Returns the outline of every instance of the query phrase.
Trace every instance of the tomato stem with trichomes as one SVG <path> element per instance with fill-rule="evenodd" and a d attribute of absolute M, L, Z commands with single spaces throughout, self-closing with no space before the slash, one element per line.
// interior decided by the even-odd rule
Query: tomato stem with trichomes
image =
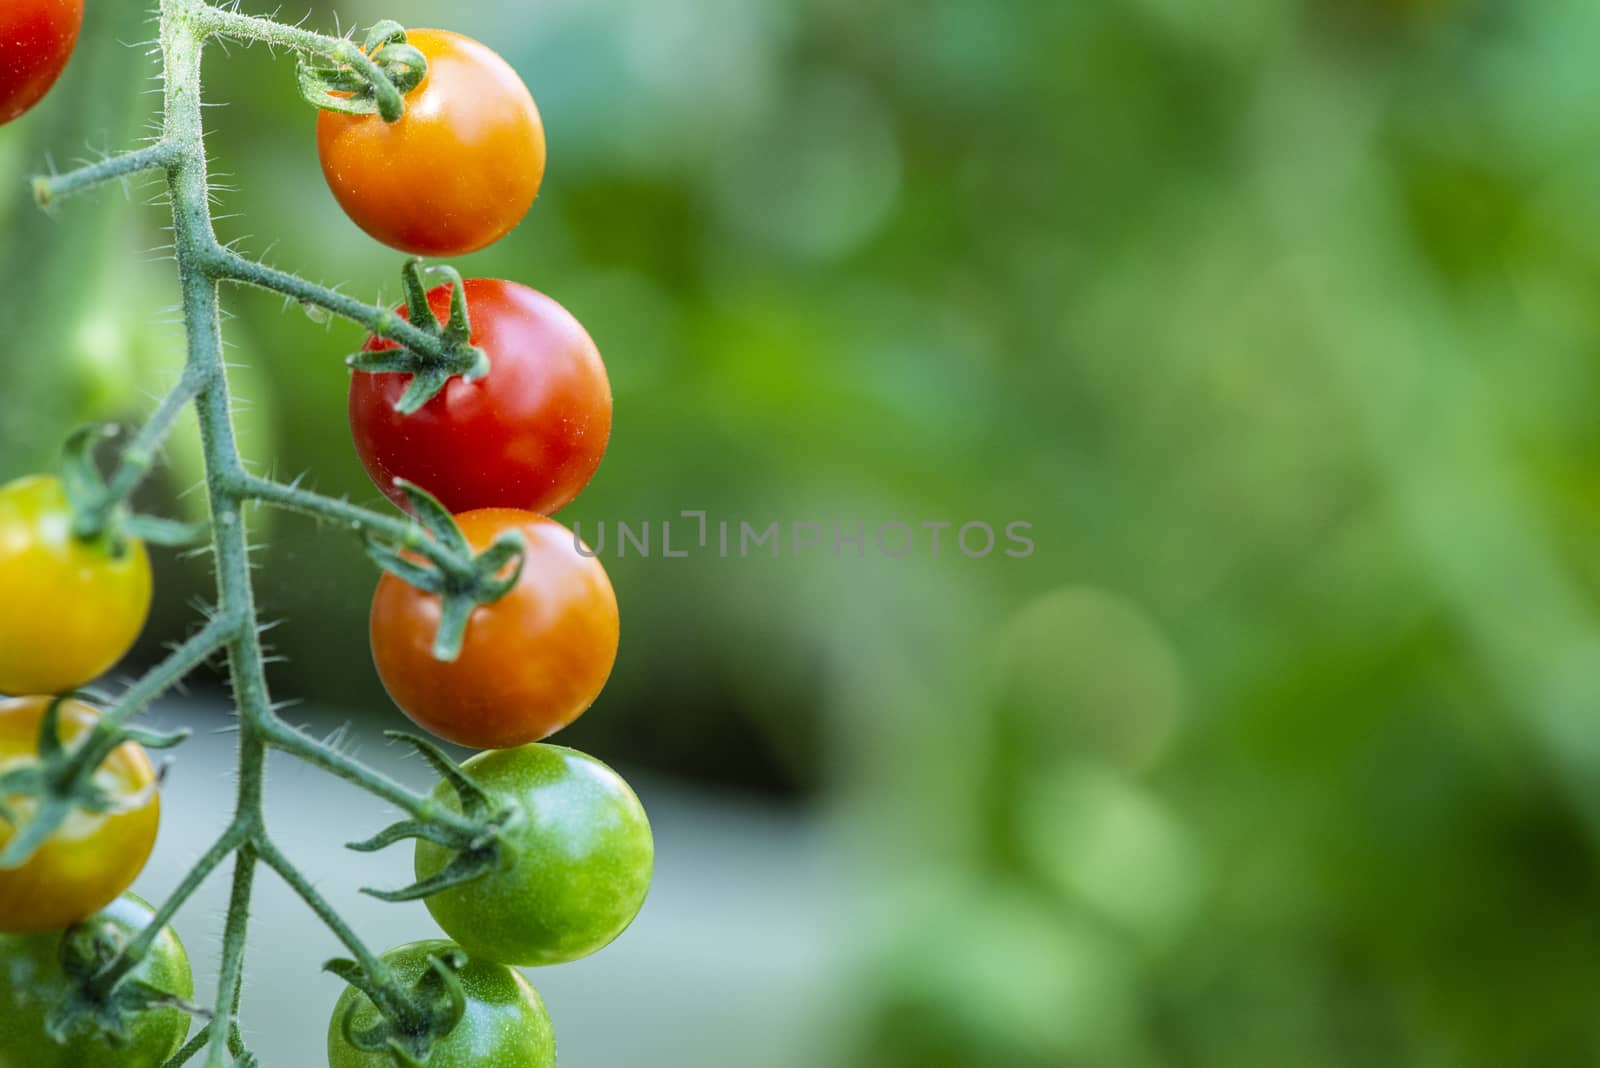
<path fill-rule="evenodd" d="M 403 113 L 403 89 L 420 78 L 413 56 L 397 47 L 393 24 L 383 24 L 366 52 L 350 41 L 216 7 L 203 0 L 161 0 L 159 41 L 164 70 L 164 115 L 158 140 L 144 148 L 66 173 L 35 178 L 31 187 L 39 204 L 50 207 L 73 194 L 146 172 L 163 171 L 170 192 L 187 343 L 186 367 L 180 382 L 125 449 L 111 476 L 82 503 L 82 535 L 101 531 L 141 481 L 178 413 L 192 404 L 197 412 L 203 446 L 217 586 L 217 606 L 205 626 L 115 701 L 100 729 L 112 733 L 218 651 L 225 653 L 238 713 L 238 783 L 233 819 L 156 912 L 151 924 L 92 982 L 109 992 L 149 950 L 157 934 L 214 871 L 233 858 L 233 882 L 222 945 L 222 961 L 209 1022 L 168 1063 L 175 1068 L 204 1053 L 207 1068 L 257 1063 L 240 1038 L 238 1016 L 251 897 L 258 863 L 276 872 L 348 949 L 379 999 L 403 1007 L 407 992 L 267 834 L 263 802 L 266 754 L 275 748 L 351 782 L 401 809 L 432 834 L 455 842 L 482 842 L 496 834 L 493 814 L 456 811 L 415 792 L 279 719 L 268 691 L 249 566 L 244 505 L 255 501 L 333 521 L 394 552 L 423 558 L 442 576 L 472 575 L 483 566 L 460 541 L 440 537 L 417 522 L 380 513 L 247 473 L 237 446 L 223 355 L 219 285 L 230 282 L 262 288 L 334 313 L 406 348 L 415 359 L 455 373 L 483 372 L 482 354 L 468 348 L 459 324 L 435 328 L 245 258 L 220 244 L 213 226 L 202 121 L 201 68 L 205 43 L 216 36 L 288 49 L 336 86 L 364 78 L 377 111 L 392 122 Z"/>

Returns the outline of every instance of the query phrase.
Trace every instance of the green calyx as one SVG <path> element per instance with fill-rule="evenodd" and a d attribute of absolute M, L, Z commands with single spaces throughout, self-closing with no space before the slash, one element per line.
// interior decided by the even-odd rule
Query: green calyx
<path fill-rule="evenodd" d="M 19 765 L 0 774 L 0 818 L 16 831 L 0 854 L 0 870 L 15 869 L 27 863 L 76 810 L 101 815 L 125 810 L 131 805 L 143 804 L 146 798 L 115 798 L 95 781 L 95 771 L 121 745 L 131 740 L 151 749 L 167 749 L 182 743 L 189 731 L 162 733 L 101 720 L 73 749 L 63 745 L 60 736 L 60 708 L 70 697 L 52 699 L 41 722 L 37 761 Z M 14 808 L 21 799 L 30 801 L 28 818 L 21 817 Z"/>
<path fill-rule="evenodd" d="M 367 535 L 367 553 L 379 567 L 420 590 L 440 596 L 442 603 L 440 622 L 433 650 L 434 658 L 450 663 L 459 657 L 470 616 L 477 606 L 494 602 L 509 593 L 519 582 L 527 548 L 521 534 L 509 531 L 476 556 L 453 517 L 439 501 L 420 487 L 400 478 L 395 483 L 407 497 L 418 522 L 418 527 L 442 552 L 431 554 L 431 561 L 418 560 L 416 553 L 424 547 L 414 543 L 395 545 L 379 535 Z"/>
<path fill-rule="evenodd" d="M 210 1015 L 187 1000 L 131 975 L 139 961 L 127 959 L 128 934 L 115 923 L 102 917 L 89 919 L 62 934 L 60 953 L 61 968 L 68 982 L 68 995 L 51 1013 L 45 1026 L 54 1041 L 65 1044 L 81 1034 L 102 1034 L 111 1046 L 120 1046 L 131 1039 L 135 1023 L 142 1014 L 159 1009 L 175 1009 L 203 1019 Z"/>
<path fill-rule="evenodd" d="M 453 861 L 435 876 L 394 892 L 363 888 L 363 893 L 391 903 L 419 900 L 507 868 L 514 858 L 504 832 L 514 829 L 525 816 L 515 807 L 497 807 L 491 797 L 437 746 L 423 738 L 405 732 L 389 731 L 386 736 L 412 745 L 453 788 L 460 803 L 460 819 L 449 821 L 419 818 L 398 822 L 368 840 L 347 845 L 357 852 L 376 852 L 404 839 L 424 839 L 457 851 Z"/>
<path fill-rule="evenodd" d="M 424 1068 L 436 1043 L 446 1038 L 466 1014 L 466 998 L 459 973 L 469 962 L 465 953 L 455 949 L 430 956 L 430 966 L 410 988 L 401 988 L 389 974 L 371 975 L 354 961 L 338 959 L 327 962 L 323 967 L 365 994 L 382 1016 L 373 1025 L 362 1027 L 357 1022 L 360 1000 L 352 1001 L 339 1021 L 343 1036 L 352 1047 L 370 1053 L 387 1053 L 398 1068 Z"/>
<path fill-rule="evenodd" d="M 171 547 L 195 545 L 207 537 L 207 527 L 132 512 L 125 500 L 153 459 L 130 447 L 123 455 L 122 464 L 113 480 L 107 482 L 94 458 L 96 445 L 119 432 L 115 426 L 93 425 L 79 428 L 66 442 L 61 471 L 62 484 L 73 515 L 73 535 L 82 541 L 104 541 L 114 557 L 122 557 L 131 539 Z"/>
<path fill-rule="evenodd" d="M 405 264 L 402 275 L 406 295 L 407 317 L 411 324 L 439 342 L 438 353 L 423 353 L 404 347 L 373 352 L 366 351 L 347 358 L 347 364 L 356 371 L 375 374 L 394 373 L 411 374 L 412 381 L 396 405 L 396 410 L 407 415 L 414 414 L 441 392 L 451 378 L 459 375 L 469 381 L 480 379 L 490 373 L 488 354 L 470 344 L 471 326 L 463 280 L 454 268 L 442 266 L 432 268 L 427 272 L 444 275 L 452 286 L 451 309 L 448 321 L 441 325 L 428 300 L 422 259 L 412 259 Z"/>
<path fill-rule="evenodd" d="M 406 29 L 397 22 L 387 19 L 371 28 L 360 48 L 347 39 L 328 52 L 301 61 L 297 68 L 297 81 L 302 98 L 318 109 L 353 115 L 378 114 L 385 122 L 394 123 L 404 116 L 404 96 L 423 82 L 427 72 L 427 62 L 420 50 L 407 43 Z"/>

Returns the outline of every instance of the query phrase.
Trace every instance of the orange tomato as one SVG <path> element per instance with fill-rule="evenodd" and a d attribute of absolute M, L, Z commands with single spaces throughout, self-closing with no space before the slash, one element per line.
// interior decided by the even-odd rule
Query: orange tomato
<path fill-rule="evenodd" d="M 444 30 L 409 30 L 408 42 L 422 52 L 429 64 L 427 77 L 407 95 L 405 116 L 391 125 L 376 115 L 350 115 L 324 110 L 318 120 L 318 151 L 328 185 L 349 217 L 372 237 L 392 247 L 421 256 L 448 257 L 480 250 L 508 234 L 530 210 L 542 182 L 546 159 L 545 134 L 535 102 L 519 76 L 498 54 L 477 41 Z"/>
<path fill-rule="evenodd" d="M 503 597 L 472 612 L 459 659 L 445 664 L 431 654 L 442 608 L 439 596 L 421 591 L 389 573 L 382 577 L 373 602 L 369 628 L 377 672 L 393 700 L 414 722 L 438 736 L 461 745 L 482 749 L 515 747 L 547 737 L 577 719 L 600 695 L 614 664 L 620 639 L 616 594 L 599 559 L 580 553 L 574 535 L 561 524 L 528 511 L 484 508 L 455 517 L 473 550 L 485 551 L 503 531 L 520 530 L 528 546 L 520 581 Z"/>
<path fill-rule="evenodd" d="M 128 741 L 112 752 L 95 773 L 96 783 L 120 805 L 104 814 L 75 810 L 49 840 L 22 866 L 11 870 L 0 869 L 0 933 L 38 933 L 63 929 L 89 917 L 112 902 L 130 886 L 144 868 L 156 840 L 160 811 L 156 772 L 142 746 Z M 52 697 L 27 697 L 0 701 L 0 773 L 38 761 L 40 730 Z M 67 748 L 90 731 L 101 717 L 96 708 L 68 699 L 59 710 L 59 737 Z M 24 822 L 38 801 L 29 797 L 4 797 L 5 804 Z M 0 850 L 9 843 L 17 829 L 0 816 Z"/>

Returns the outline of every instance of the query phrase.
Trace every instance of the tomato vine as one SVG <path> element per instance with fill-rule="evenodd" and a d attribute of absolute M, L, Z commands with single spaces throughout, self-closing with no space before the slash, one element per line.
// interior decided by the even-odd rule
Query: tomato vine
<path fill-rule="evenodd" d="M 401 122 L 407 92 L 422 85 L 428 59 L 394 22 L 375 26 L 364 46 L 198 0 L 161 0 L 159 43 L 164 79 L 161 133 L 150 145 L 73 171 L 34 178 L 33 193 L 41 207 L 134 174 L 161 172 L 170 195 L 188 348 L 184 374 L 102 478 L 92 461 L 92 441 L 79 441 L 65 479 L 74 502 L 74 535 L 118 547 L 135 538 L 178 540 L 186 534 L 176 523 L 128 514 L 124 502 L 149 471 L 178 415 L 191 405 L 199 415 L 218 599 L 201 629 L 109 704 L 92 729 L 95 741 L 68 755 L 55 738 L 56 706 L 45 716 L 37 780 L 58 783 L 53 812 L 84 794 L 73 765 L 129 739 L 164 746 L 178 740 L 136 730 L 130 721 L 213 654 L 224 653 L 238 711 L 238 778 L 232 820 L 140 930 L 77 974 L 77 990 L 64 1011 L 115 1029 L 131 976 L 169 931 L 168 924 L 207 877 L 232 861 L 232 887 L 221 947 L 220 978 L 201 1027 L 166 1064 L 176 1068 L 203 1054 L 208 1068 L 258 1063 L 244 1045 L 239 1020 L 251 899 L 258 868 L 265 866 L 284 880 L 355 958 L 328 966 L 351 983 L 342 1032 L 357 1060 L 370 1055 L 397 1065 L 424 1065 L 479 996 L 465 956 L 452 949 L 417 959 L 372 951 L 275 843 L 266 818 L 264 768 L 269 750 L 281 750 L 400 807 L 408 818 L 353 849 L 376 849 L 410 837 L 419 842 L 418 885 L 377 896 L 395 901 L 455 891 L 452 908 L 462 908 L 460 889 L 492 875 L 502 879 L 518 850 L 539 851 L 521 795 L 581 788 L 595 805 L 593 782 L 608 782 L 610 809 L 596 815 L 622 834 L 633 881 L 582 943 L 591 952 L 626 926 L 648 885 L 652 848 L 644 813 L 621 780 L 589 758 L 544 746 L 540 755 L 503 751 L 521 793 L 503 784 L 489 790 L 420 737 L 411 739 L 444 780 L 432 794 L 419 794 L 279 718 L 269 691 L 249 565 L 246 507 L 255 504 L 305 513 L 358 534 L 388 575 L 441 602 L 437 639 L 422 647 L 443 661 L 459 655 L 471 618 L 534 580 L 523 572 L 532 522 L 501 521 L 504 537 L 472 545 L 433 496 L 406 482 L 387 488 L 414 516 L 377 512 L 248 473 L 235 440 L 222 342 L 222 289 L 229 284 L 267 289 L 354 322 L 371 333 L 366 371 L 414 375 L 398 412 L 416 411 L 455 376 L 469 383 L 489 374 L 489 357 L 469 342 L 466 283 L 446 268 L 458 300 L 447 327 L 429 319 L 418 265 L 407 266 L 407 288 L 417 297 L 405 311 L 374 306 L 247 258 L 219 241 L 213 225 L 201 102 L 202 55 L 212 39 L 265 44 L 297 55 L 302 96 L 341 122 Z M 582 684 L 590 701 L 610 668 L 604 649 Z M 537 937 L 521 930 L 515 957 L 539 959 Z M 493 940 L 473 931 L 496 967 L 519 961 L 492 955 Z M 523 744 L 550 728 L 542 719 L 532 733 L 495 744 Z M 575 704 L 551 711 L 564 722 L 583 710 Z M 588 768 L 589 785 L 576 784 L 568 768 Z M 593 466 L 567 477 L 577 492 Z M 537 160 L 542 174 L 544 134 L 538 128 Z M 551 959 L 578 955 L 564 946 Z M 408 960 L 399 971 L 385 959 Z"/>

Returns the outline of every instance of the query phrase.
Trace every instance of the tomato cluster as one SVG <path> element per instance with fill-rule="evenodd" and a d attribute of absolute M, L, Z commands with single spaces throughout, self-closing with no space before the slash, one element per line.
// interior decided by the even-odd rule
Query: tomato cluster
<path fill-rule="evenodd" d="M 480 555 L 515 538 L 517 552 L 471 608 L 455 657 L 442 659 L 438 635 L 450 609 L 444 594 L 411 583 L 403 566 L 382 575 L 372 604 L 369 633 L 378 676 L 399 708 L 419 726 L 451 742 L 480 750 L 459 772 L 494 807 L 501 864 L 467 881 L 445 879 L 460 851 L 419 835 L 415 871 L 431 914 L 454 942 L 418 942 L 384 956 L 391 981 L 421 983 L 464 951 L 453 976 L 466 1008 L 424 1062 L 436 1068 L 468 1063 L 547 1068 L 556 1063 L 553 1031 L 539 995 L 510 967 L 564 963 L 594 953 L 619 936 L 641 909 L 653 875 L 654 840 L 642 804 L 621 777 L 592 757 L 542 742 L 590 708 L 610 676 L 620 642 L 617 599 L 602 563 L 550 516 L 570 503 L 594 477 L 610 438 L 613 396 L 599 350 L 582 325 L 553 299 L 512 281 L 471 279 L 415 295 L 399 315 L 444 317 L 465 305 L 464 343 L 488 357 L 488 373 L 451 377 L 421 406 L 402 403 L 419 370 L 356 370 L 350 387 L 349 418 L 357 453 L 379 488 L 403 508 L 418 503 L 403 487 L 418 487 L 447 510 L 461 542 Z M 103 961 L 154 918 L 149 906 L 126 893 L 152 853 L 159 821 L 158 779 L 145 750 L 72 694 L 116 664 L 136 640 L 151 607 L 152 581 L 146 546 L 109 523 L 85 531 L 63 480 L 36 475 L 0 488 L 0 695 L 0 760 L 0 776 L 21 771 L 38 781 L 70 754 L 105 754 L 80 790 L 95 803 L 74 808 L 19 866 L 0 870 L 0 1065 L 156 1067 L 171 1058 L 189 1028 L 186 1015 L 171 1009 L 144 1010 L 114 1050 L 99 1033 L 46 1042 L 45 1017 L 68 993 L 70 947 L 90 938 Z M 405 38 L 428 62 L 399 119 L 324 110 L 316 140 L 328 186 L 352 220 L 378 240 L 416 255 L 453 256 L 480 250 L 507 235 L 532 207 L 546 167 L 544 130 L 534 99 L 512 68 L 485 45 L 443 30 L 414 30 Z M 0 0 L 0 123 L 37 104 L 70 58 L 82 17 L 82 0 Z M 355 1040 L 382 1015 L 366 994 L 352 985 L 334 1012 L 327 1045 L 332 1068 L 384 1068 L 396 1059 Z M 131 975 L 142 987 L 180 1000 L 193 994 L 187 960 L 174 932 L 164 928 Z M 42 802 L 25 792 L 0 798 L 0 852 L 22 835 Z M 441 810 L 466 811 L 460 785 L 444 781 L 435 794 Z M 399 350 L 397 342 L 373 337 L 368 353 Z"/>
<path fill-rule="evenodd" d="M 0 773 L 39 765 L 46 713 L 58 694 L 77 690 L 117 663 L 136 639 L 151 608 L 152 580 L 147 550 L 137 539 L 116 541 L 104 534 L 84 540 L 73 533 L 74 516 L 60 479 L 32 475 L 0 487 L 0 590 L 5 591 L 6 611 L 0 613 L 0 694 L 20 695 L 0 701 Z M 107 906 L 133 883 L 152 851 L 160 818 L 156 776 L 149 757 L 137 742 L 128 742 L 114 749 L 95 772 L 95 785 L 115 803 L 103 813 L 79 812 L 19 867 L 0 869 L 0 933 L 36 933 L 63 929 Z M 55 742 L 67 750 L 80 743 L 100 718 L 100 712 L 84 702 L 67 700 L 57 710 Z M 11 843 L 19 829 L 0 809 L 0 851 Z M 28 814 L 31 798 L 0 798 L 11 809 Z"/>
<path fill-rule="evenodd" d="M 511 863 L 425 899 L 432 916 L 472 961 L 463 976 L 473 1033 L 502 1035 L 503 1043 L 474 1055 L 514 1066 L 554 1064 L 554 1042 L 538 995 L 507 967 L 564 963 L 598 951 L 622 933 L 642 907 L 653 871 L 653 840 L 644 808 L 620 776 L 590 756 L 541 742 L 590 708 L 611 674 L 620 639 L 616 596 L 601 562 L 550 516 L 570 503 L 592 479 L 606 450 L 612 424 L 612 393 L 600 352 L 581 324 L 554 300 L 514 281 L 470 278 L 461 284 L 473 345 L 490 360 L 487 375 L 453 377 L 419 409 L 405 411 L 410 373 L 355 371 L 348 411 L 356 450 L 374 483 L 401 508 L 413 507 L 404 485 L 420 486 L 447 508 L 475 554 L 514 532 L 523 543 L 517 579 L 503 595 L 474 609 L 455 660 L 438 659 L 435 638 L 446 610 L 443 598 L 391 573 L 381 577 L 372 605 L 369 634 L 378 675 L 397 706 L 419 726 L 455 744 L 484 750 L 461 769 L 498 807 L 518 814 L 503 832 Z M 389 125 L 376 115 L 322 114 L 317 138 L 328 183 L 352 220 L 380 241 L 419 255 L 457 255 L 480 249 L 508 233 L 531 207 L 544 172 L 544 132 L 531 95 L 506 63 L 481 44 L 440 31 L 412 31 L 407 39 L 428 57 L 429 74 L 408 96 L 406 116 Z M 355 1048 L 349 1034 L 376 1011 L 367 996 L 351 988 L 335 1014 L 328 1039 L 334 1068 L 379 1067 L 386 1059 Z M 406 982 L 421 974 L 447 943 L 420 943 L 394 950 L 385 960 Z M 455 850 L 422 838 L 414 854 L 419 884 L 441 875 L 456 857 Z M 427 292 L 427 311 L 442 321 L 458 295 L 451 284 Z M 457 792 L 442 782 L 435 798 L 459 812 Z M 438 1065 L 452 1064 L 454 1035 L 436 1053 Z M 374 337 L 367 352 L 398 350 L 397 342 Z"/>

